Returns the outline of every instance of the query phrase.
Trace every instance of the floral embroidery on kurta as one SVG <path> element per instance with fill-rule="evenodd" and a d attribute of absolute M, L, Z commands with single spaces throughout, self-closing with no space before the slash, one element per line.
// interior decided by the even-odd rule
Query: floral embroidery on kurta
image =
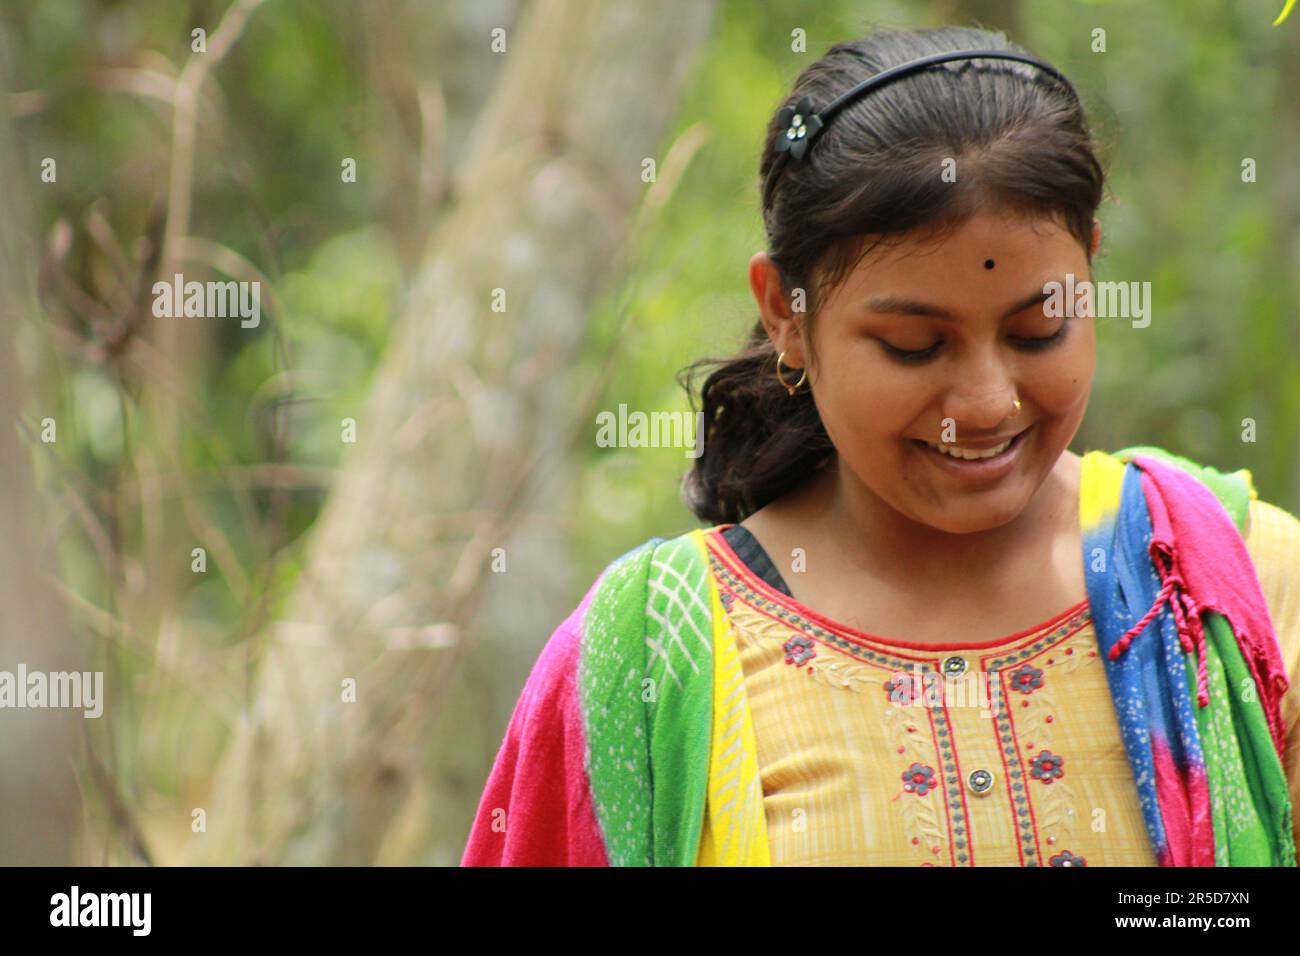
<path fill-rule="evenodd" d="M 1028 694 L 1043 686 L 1043 671 L 1028 664 L 1024 664 L 1017 668 L 1009 674 L 1008 679 L 1012 687 L 1023 694 Z"/>
<path fill-rule="evenodd" d="M 1020 864 L 1084 865 L 1074 842 L 1075 798 L 1067 772 L 1069 753 L 1058 749 L 1057 703 L 1052 674 L 1067 674 L 1097 658 L 1086 605 L 1040 632 L 986 651 L 909 648 L 880 643 L 832 629 L 790 607 L 788 596 L 765 593 L 714 555 L 713 567 L 740 645 L 755 663 L 762 647 L 772 648 L 776 661 L 800 668 L 799 687 L 822 685 L 824 693 L 883 694 L 880 705 L 869 708 L 879 715 L 883 744 L 894 761 L 894 797 L 882 808 L 896 815 L 916 865 L 967 865 L 979 864 L 979 833 L 988 834 L 989 808 L 1006 807 Z M 944 697 L 959 683 L 989 682 L 981 713 L 990 738 L 981 741 L 967 704 Z M 814 707 L 837 720 L 850 720 L 856 709 L 829 698 Z M 773 813 L 785 814 L 809 797 L 792 795 L 773 805 Z M 809 853 L 817 841 L 806 832 L 798 838 L 800 853 Z M 793 752 L 780 763 L 782 780 L 795 765 Z M 787 699 L 795 688 L 780 690 L 765 673 L 764 684 Z M 972 821 L 983 818 L 985 830 L 972 829 Z M 814 749 L 800 759 L 820 759 Z M 835 764 L 842 775 L 850 765 Z"/>
<path fill-rule="evenodd" d="M 1031 768 L 1031 776 L 1042 781 L 1046 784 L 1052 783 L 1054 779 L 1061 777 L 1064 773 L 1063 758 L 1043 750 L 1033 760 Z"/>
<path fill-rule="evenodd" d="M 1087 865 L 1085 859 L 1074 854 L 1067 850 L 1051 857 L 1049 861 L 1049 865 L 1054 866 L 1078 866 L 1082 867 Z"/>
<path fill-rule="evenodd" d="M 914 762 L 902 775 L 904 783 L 903 789 L 918 796 L 925 796 L 934 786 L 934 769 Z"/>
<path fill-rule="evenodd" d="M 788 640 L 783 646 L 786 654 L 786 662 L 797 666 L 801 666 L 816 655 L 812 639 L 803 636 L 797 635 Z"/>

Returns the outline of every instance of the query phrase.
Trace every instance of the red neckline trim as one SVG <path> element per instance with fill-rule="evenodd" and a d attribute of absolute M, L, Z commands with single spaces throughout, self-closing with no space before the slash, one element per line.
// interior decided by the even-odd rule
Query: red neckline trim
<path fill-rule="evenodd" d="M 719 551 L 735 573 L 744 578 L 747 583 L 767 599 L 797 613 L 827 629 L 856 640 L 912 650 L 933 651 L 981 650 L 996 647 L 1038 634 L 1057 625 L 1082 611 L 1089 603 L 1086 598 L 1042 623 L 1009 635 L 982 642 L 914 642 L 874 635 L 834 620 L 805 605 L 793 597 L 777 590 L 753 572 L 731 547 L 721 532 L 736 525 L 729 523 L 716 525 L 704 531 L 711 547 Z"/>

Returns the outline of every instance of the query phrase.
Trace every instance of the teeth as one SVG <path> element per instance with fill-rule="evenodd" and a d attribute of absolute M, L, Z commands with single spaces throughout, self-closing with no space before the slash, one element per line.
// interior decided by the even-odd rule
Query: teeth
<path fill-rule="evenodd" d="M 978 460 L 991 458 L 1003 452 L 1011 443 L 1013 439 L 987 450 L 980 450 L 964 449 L 959 446 L 945 445 L 929 442 L 925 442 L 928 446 L 940 452 L 961 460 Z"/>

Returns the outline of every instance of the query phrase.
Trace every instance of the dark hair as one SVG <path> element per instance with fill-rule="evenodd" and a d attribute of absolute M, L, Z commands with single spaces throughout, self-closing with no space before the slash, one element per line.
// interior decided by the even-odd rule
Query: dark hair
<path fill-rule="evenodd" d="M 779 270 L 783 294 L 805 290 L 805 328 L 810 335 L 825 290 L 831 289 L 886 237 L 923 229 L 938 239 L 986 205 L 1027 217 L 1057 220 L 1090 251 L 1093 217 L 1102 200 L 1105 174 L 1082 107 L 1060 81 L 1038 67 L 1014 61 L 969 59 L 940 63 L 889 83 L 846 105 L 821 133 L 804 161 L 776 164 L 777 112 L 769 120 L 760 165 L 760 197 L 775 185 L 763 213 L 769 255 Z M 836 453 L 806 386 L 790 396 L 775 377 L 776 353 L 759 318 L 740 353 L 726 359 L 702 358 L 677 376 L 694 401 L 694 382 L 701 369 L 713 367 L 700 393 L 703 416 L 703 451 L 683 480 L 683 498 L 696 517 L 713 524 L 738 522 L 800 484 Z M 925 55 L 958 50 L 985 49 L 1027 52 L 999 33 L 974 28 L 946 27 L 920 30 L 881 30 L 859 40 L 837 44 L 801 73 L 781 106 L 792 106 L 805 95 L 822 105 L 877 72 Z M 939 174 L 945 157 L 962 159 L 958 182 L 944 182 Z M 782 372 L 793 385 L 801 371 L 786 369 Z"/>

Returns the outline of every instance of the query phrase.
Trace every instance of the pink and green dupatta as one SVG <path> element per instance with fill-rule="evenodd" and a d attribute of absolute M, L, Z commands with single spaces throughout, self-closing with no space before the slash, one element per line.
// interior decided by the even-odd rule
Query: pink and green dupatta
<path fill-rule="evenodd" d="M 696 532 L 666 541 L 655 537 L 611 563 L 546 645 L 521 695 L 481 800 L 462 866 L 691 866 L 697 862 L 711 765 L 714 686 L 713 610 L 707 566 Z"/>
<path fill-rule="evenodd" d="M 703 862 L 767 863 L 766 839 L 742 674 L 714 624 L 724 619 L 697 530 L 670 540 L 654 538 L 612 562 L 548 642 L 522 692 L 483 794 L 461 864 L 468 866 L 688 866 Z M 1121 732 L 1156 859 L 1165 866 L 1296 865 L 1289 798 L 1282 766 L 1281 697 L 1288 685 L 1267 608 L 1240 533 L 1253 492 L 1246 472 L 1223 474 L 1152 447 L 1085 455 L 1080 504 L 1088 598 Z"/>
<path fill-rule="evenodd" d="M 1125 748 L 1132 768 L 1145 823 L 1158 863 L 1167 866 L 1296 866 L 1290 803 L 1281 757 L 1284 749 L 1281 703 L 1288 681 L 1265 601 L 1241 535 L 1253 493 L 1247 472 L 1223 474 L 1149 446 L 1085 457 L 1081 517 L 1088 598 Z"/>

